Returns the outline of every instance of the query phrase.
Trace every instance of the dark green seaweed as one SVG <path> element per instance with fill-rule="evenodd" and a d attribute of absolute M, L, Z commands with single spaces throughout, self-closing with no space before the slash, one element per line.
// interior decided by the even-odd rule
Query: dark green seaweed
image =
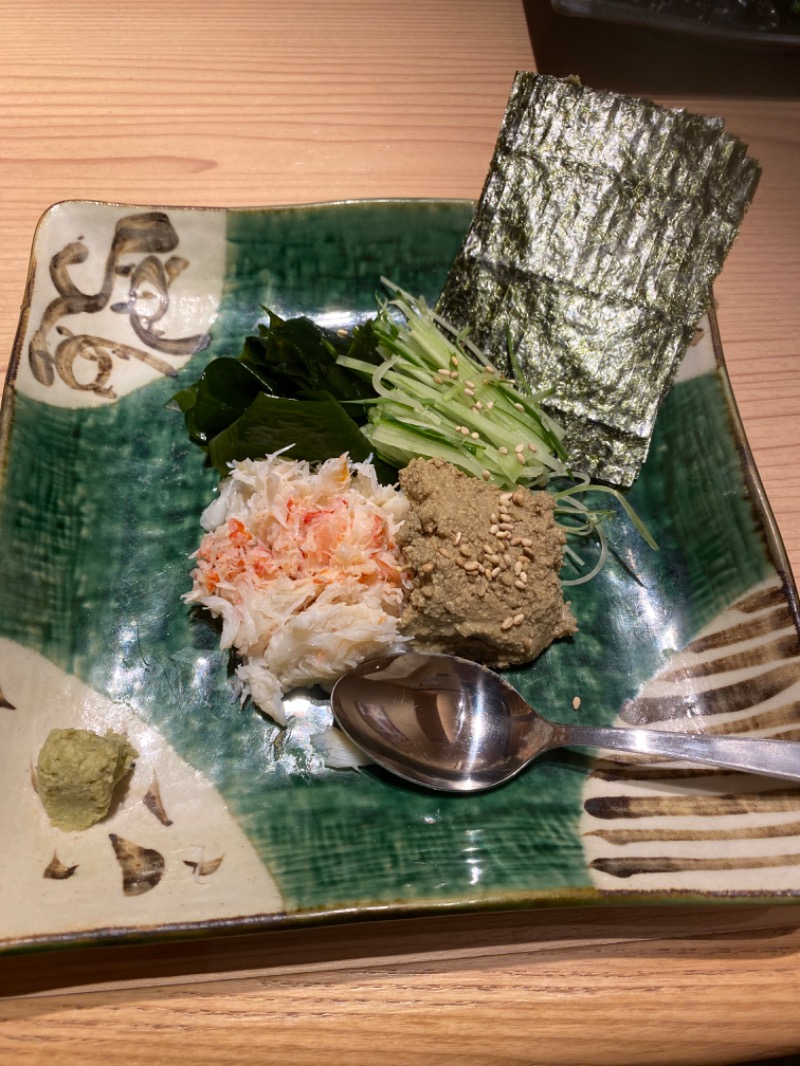
<path fill-rule="evenodd" d="M 532 390 L 551 389 L 553 394 L 542 406 L 566 428 L 565 444 L 575 469 L 624 487 L 632 484 L 646 456 L 657 411 L 711 296 L 711 285 L 720 270 L 756 188 L 760 169 L 739 140 L 724 131 L 722 120 L 664 108 L 646 100 L 587 89 L 572 81 L 521 72 L 516 77 L 487 179 L 466 238 L 448 276 L 436 311 L 459 327 L 470 327 L 470 337 L 508 373 L 508 341 Z"/>
<path fill-rule="evenodd" d="M 288 457 L 316 462 L 347 452 L 354 461 L 367 460 L 372 449 L 359 427 L 367 418 L 363 402 L 375 398 L 370 383 L 335 362 L 340 354 L 350 354 L 366 362 L 379 362 L 369 321 L 350 336 L 342 336 L 302 317 L 286 321 L 268 311 L 269 324 L 259 326 L 259 335 L 246 337 L 239 357 L 223 357 L 210 362 L 199 379 L 176 394 L 172 401 L 182 412 L 190 438 L 206 451 L 210 462 L 224 477 L 230 462 L 255 459 L 285 448 Z M 380 460 L 374 460 L 378 476 L 385 484 L 396 480 L 396 468 Z"/>
<path fill-rule="evenodd" d="M 308 393 L 302 400 L 277 397 L 260 393 L 239 417 L 210 441 L 208 451 L 212 463 L 222 476 L 228 473 L 228 462 L 263 457 L 291 445 L 286 452 L 287 458 L 316 462 L 347 452 L 353 461 L 364 461 L 370 456 L 372 449 L 356 423 L 329 393 Z M 377 460 L 376 465 L 385 482 L 396 481 L 396 471 Z"/>

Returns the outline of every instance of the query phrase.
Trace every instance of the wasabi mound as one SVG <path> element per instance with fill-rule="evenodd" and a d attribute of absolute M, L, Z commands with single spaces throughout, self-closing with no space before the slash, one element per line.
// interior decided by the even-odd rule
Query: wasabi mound
<path fill-rule="evenodd" d="M 108 731 L 104 737 L 86 729 L 52 729 L 39 753 L 36 772 L 36 783 L 39 796 L 53 825 L 65 831 L 84 830 L 104 818 L 109 811 L 115 788 L 130 769 L 139 754 L 123 735 Z"/>

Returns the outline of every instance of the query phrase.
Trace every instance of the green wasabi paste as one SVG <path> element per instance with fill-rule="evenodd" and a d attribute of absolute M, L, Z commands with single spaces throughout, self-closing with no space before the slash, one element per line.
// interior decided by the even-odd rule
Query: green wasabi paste
<path fill-rule="evenodd" d="M 108 731 L 103 737 L 87 729 L 52 729 L 39 753 L 36 772 L 36 783 L 39 796 L 52 824 L 65 831 L 84 830 L 104 818 L 109 810 L 115 788 L 129 770 L 139 754 L 123 735 Z"/>

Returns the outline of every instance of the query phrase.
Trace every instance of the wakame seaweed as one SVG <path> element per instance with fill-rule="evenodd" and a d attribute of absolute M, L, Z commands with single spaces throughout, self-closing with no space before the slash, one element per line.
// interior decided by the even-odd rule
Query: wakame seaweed
<path fill-rule="evenodd" d="M 173 401 L 182 412 L 190 438 L 207 452 L 209 460 L 221 475 L 227 474 L 229 463 L 286 449 L 290 458 L 320 461 L 347 452 L 354 461 L 365 461 L 373 451 L 360 429 L 367 417 L 363 401 L 374 399 L 374 391 L 363 378 L 336 363 L 340 355 L 353 355 L 363 362 L 379 362 L 369 322 L 346 338 L 303 317 L 285 320 L 268 311 L 269 324 L 260 324 L 258 335 L 246 337 L 239 357 L 223 357 L 210 362 L 199 379 L 176 394 Z M 387 484 L 396 480 L 396 469 L 381 460 L 374 460 L 379 478 Z"/>

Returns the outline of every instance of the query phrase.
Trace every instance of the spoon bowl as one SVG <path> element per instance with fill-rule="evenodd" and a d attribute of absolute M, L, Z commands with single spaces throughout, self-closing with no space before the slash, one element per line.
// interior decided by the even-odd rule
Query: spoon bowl
<path fill-rule="evenodd" d="M 800 777 L 800 742 L 709 736 L 632 728 L 606 728 L 554 723 L 540 716 L 512 686 L 494 672 L 473 662 L 449 655 L 402 652 L 368 660 L 342 677 L 334 686 L 331 695 L 332 712 L 344 733 L 379 765 L 407 781 L 440 791 L 469 793 L 490 789 L 516 776 L 540 754 L 557 746 L 603 748 L 690 761 L 798 781 Z"/>

